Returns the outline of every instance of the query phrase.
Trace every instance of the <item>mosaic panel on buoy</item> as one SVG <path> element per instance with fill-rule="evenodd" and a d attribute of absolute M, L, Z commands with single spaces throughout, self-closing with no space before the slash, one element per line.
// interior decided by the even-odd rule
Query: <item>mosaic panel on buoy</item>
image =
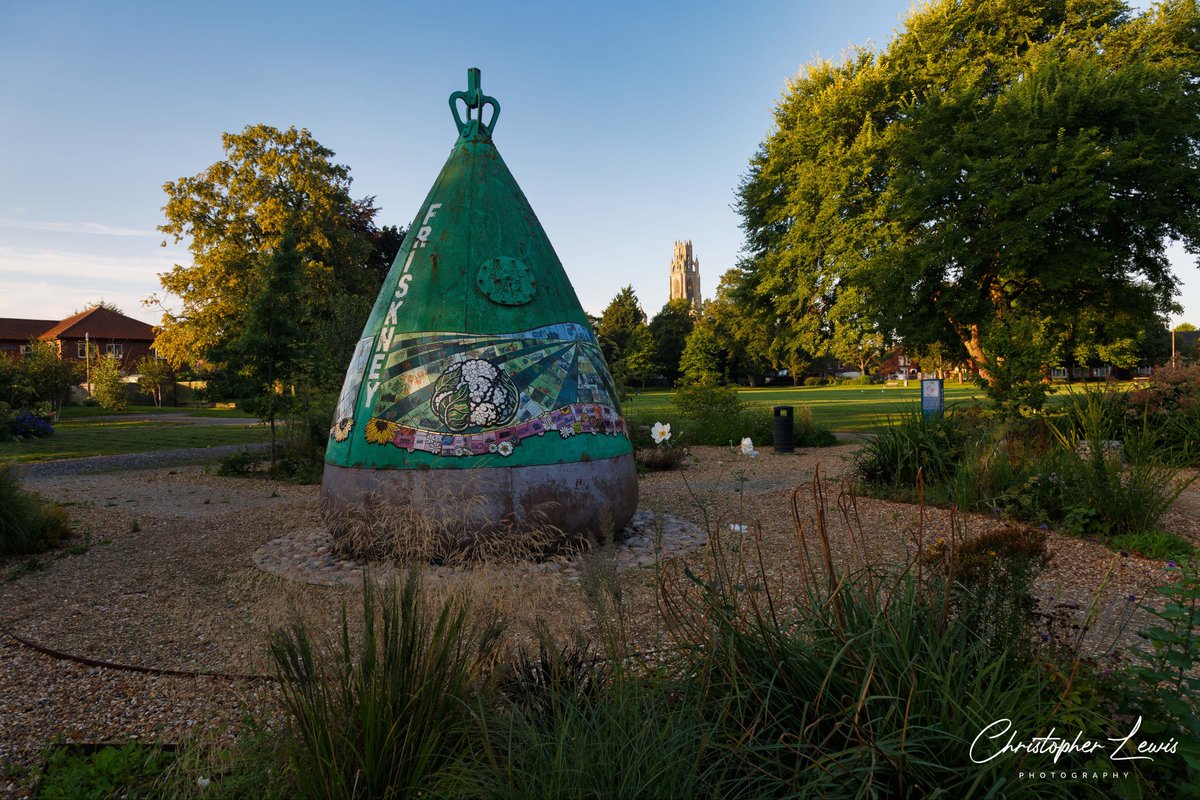
<path fill-rule="evenodd" d="M 617 409 L 614 389 L 599 348 L 587 327 L 574 323 L 561 323 L 505 334 L 470 334 L 451 332 L 408 334 L 388 355 L 363 435 L 371 443 L 445 456 L 510 455 L 524 438 L 552 434 L 565 438 L 582 434 L 629 435 Z"/>

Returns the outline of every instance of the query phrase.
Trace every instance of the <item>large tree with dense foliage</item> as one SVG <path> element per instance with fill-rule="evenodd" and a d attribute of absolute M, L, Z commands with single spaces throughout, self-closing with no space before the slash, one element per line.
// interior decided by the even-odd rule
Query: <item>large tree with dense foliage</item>
<path fill-rule="evenodd" d="M 695 321 L 695 311 L 691 303 L 685 298 L 676 298 L 669 301 L 647 324 L 654 343 L 655 363 L 669 381 L 673 383 L 681 376 L 680 362 L 687 338 L 693 328 Z"/>
<path fill-rule="evenodd" d="M 256 267 L 255 293 L 249 300 L 244 323 L 228 344 L 219 349 L 222 359 L 228 366 L 225 379 L 242 387 L 238 395 L 250 398 L 243 407 L 270 423 L 272 465 L 276 458 L 276 421 L 290 409 L 295 395 L 294 386 L 304 362 L 306 332 L 292 311 L 302 296 L 301 276 L 305 259 L 298 248 L 298 236 L 287 230 L 279 245 L 268 255 L 261 256 Z"/>
<path fill-rule="evenodd" d="M 879 332 L 917 350 L 939 342 L 968 357 L 995 393 L 1034 383 L 1063 351 L 1094 358 L 1106 350 L 1125 360 L 1144 330 L 1172 308 L 1177 286 L 1164 250 L 1172 239 L 1200 251 L 1200 14 L 1194 0 L 1173 0 L 1136 17 L 1118 0 L 1050 0 L 1037 4 L 968 0 L 938 0 L 915 9 L 885 51 L 859 50 L 841 62 L 813 62 L 790 84 L 775 112 L 775 128 L 753 159 L 738 200 L 749 247 L 745 288 L 758 305 L 774 314 L 799 348 L 814 351 L 841 303 L 852 297 L 872 313 Z"/>
<path fill-rule="evenodd" d="M 754 387 L 772 365 L 770 357 L 771 332 L 768 320 L 751 306 L 740 293 L 741 271 L 733 268 L 722 276 L 712 299 L 704 304 L 702 315 L 709 325 L 719 352 L 720 373 L 725 383 L 745 383 Z"/>
<path fill-rule="evenodd" d="M 374 198 L 351 199 L 349 167 L 333 162 L 334 152 L 321 145 L 307 130 L 254 124 L 237 133 L 222 135 L 225 157 L 197 175 L 166 183 L 166 221 L 159 229 L 176 241 L 187 240 L 193 263 L 178 265 L 160 277 L 162 288 L 182 302 L 178 313 L 165 313 L 155 349 L 175 365 L 210 359 L 213 353 L 231 343 L 248 316 L 250 299 L 260 295 L 261 261 L 279 249 L 287 231 L 296 236 L 295 250 L 302 257 L 298 276 L 302 290 L 291 313 L 335 364 L 313 363 L 314 381 L 336 387 L 382 279 L 404 236 L 398 228 L 376 228 Z"/>
<path fill-rule="evenodd" d="M 654 369 L 654 341 L 648 328 L 646 315 L 632 287 L 626 285 L 613 299 L 603 312 L 596 327 L 596 332 L 600 346 L 614 379 L 622 386 L 632 380 L 645 380 Z"/>

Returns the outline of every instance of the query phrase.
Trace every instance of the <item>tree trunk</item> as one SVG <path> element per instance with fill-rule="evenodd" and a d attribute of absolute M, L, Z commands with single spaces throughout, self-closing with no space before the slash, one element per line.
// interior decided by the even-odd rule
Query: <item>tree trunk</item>
<path fill-rule="evenodd" d="M 974 324 L 964 329 L 959 328 L 959 334 L 965 348 L 981 378 L 990 384 L 993 380 L 990 371 L 987 367 L 987 359 L 982 348 L 981 337 L 978 324 Z"/>

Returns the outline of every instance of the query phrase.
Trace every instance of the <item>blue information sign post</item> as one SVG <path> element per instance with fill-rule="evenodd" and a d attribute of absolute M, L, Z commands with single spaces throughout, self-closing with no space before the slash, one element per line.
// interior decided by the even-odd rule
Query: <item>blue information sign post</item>
<path fill-rule="evenodd" d="M 942 379 L 921 379 L 921 412 L 926 415 L 942 412 L 944 407 L 944 383 Z"/>

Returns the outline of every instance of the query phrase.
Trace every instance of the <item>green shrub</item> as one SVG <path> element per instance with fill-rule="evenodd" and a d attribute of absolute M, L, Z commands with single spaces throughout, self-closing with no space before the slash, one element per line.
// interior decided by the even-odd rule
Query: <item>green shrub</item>
<path fill-rule="evenodd" d="M 1121 413 L 1122 400 L 1108 392 L 1083 392 L 1072 397 L 1059 424 L 1050 424 L 1043 418 L 1014 418 L 986 424 L 981 413 L 953 411 L 925 417 L 914 411 L 870 438 L 855 457 L 856 472 L 866 490 L 912 498 L 918 469 L 922 470 L 927 497 L 936 502 L 952 503 L 963 509 L 986 511 L 1036 524 L 1056 525 L 1074 533 L 1105 537 L 1152 532 L 1180 493 L 1195 479 L 1180 471 L 1170 450 L 1156 443 L 1155 433 L 1144 424 L 1134 425 Z"/>
<path fill-rule="evenodd" d="M 742 438 L 749 437 L 760 443 L 770 441 L 772 429 L 771 411 L 764 409 L 743 409 L 730 413 L 713 413 L 680 421 L 679 443 L 683 445 L 699 445 L 720 446 L 740 442 Z"/>
<path fill-rule="evenodd" d="M 45 502 L 36 495 L 24 492 L 19 476 L 11 465 L 0 464 L 0 556 L 14 555 L 43 552 L 59 544 L 70 535 L 69 514 L 60 506 Z"/>
<path fill-rule="evenodd" d="M 6 403 L 0 401 L 0 442 L 4 442 L 11 441 L 15 436 L 13 430 L 13 424 L 16 415 L 13 409 Z"/>
<path fill-rule="evenodd" d="M 1021 526 L 989 531 L 968 540 L 946 554 L 952 578 L 958 585 L 954 600 L 959 622 L 972 629 L 994 650 L 1001 652 L 1028 637 L 1030 621 L 1036 604 L 1030 594 L 1030 587 L 1050 561 L 1046 546 L 1046 533 L 1038 529 Z"/>
<path fill-rule="evenodd" d="M 1156 443 L 1186 463 L 1193 464 L 1200 463 L 1200 365 L 1176 368 L 1163 368 L 1156 371 L 1150 383 L 1146 388 L 1131 393 L 1127 398 L 1126 414 L 1135 424 L 1139 422 L 1155 432 Z"/>
<path fill-rule="evenodd" d="M 43 776 L 38 797 L 47 800 L 104 800 L 117 797 L 133 799 L 159 797 L 154 783 L 171 761 L 171 754 L 163 752 L 160 748 L 132 741 L 120 747 L 108 746 L 89 753 L 72 746 L 59 745 L 51 750 Z"/>
<path fill-rule="evenodd" d="M 1176 740 L 1179 748 L 1168 758 L 1159 758 L 1141 765 L 1148 787 L 1145 797 L 1200 797 L 1200 678 L 1196 678 L 1200 655 L 1196 644 L 1200 636 L 1200 578 L 1194 561 L 1189 560 L 1169 567 L 1175 578 L 1154 589 L 1158 602 L 1143 604 L 1142 609 L 1155 618 L 1156 624 L 1141 633 L 1152 647 L 1140 650 L 1138 662 L 1114 675 L 1115 689 L 1107 693 L 1118 700 L 1118 713 L 1143 722 L 1138 738 L 1161 741 Z"/>
<path fill-rule="evenodd" d="M 1122 534 L 1114 537 L 1108 544 L 1114 550 L 1131 552 L 1153 559 L 1165 561 L 1172 560 L 1181 561 L 1192 557 L 1196 548 L 1185 539 L 1175 534 L 1152 530 L 1138 533 Z"/>
<path fill-rule="evenodd" d="M 682 416 L 698 420 L 718 416 L 734 416 L 745 410 L 745 403 L 738 398 L 736 389 L 731 386 L 721 386 L 698 384 L 681 387 L 675 392 L 672 402 Z"/>
<path fill-rule="evenodd" d="M 123 377 L 120 360 L 112 357 L 102 357 L 97 359 L 91 375 L 92 383 L 92 393 L 102 407 L 108 410 L 119 412 L 125 410 L 128 402 L 128 392 Z"/>
<path fill-rule="evenodd" d="M 329 439 L 329 431 L 337 400 L 337 395 L 316 395 L 305 399 L 290 410 L 284 422 L 280 460 L 276 466 L 276 476 L 297 483 L 319 483 L 323 474 L 325 454 Z"/>
<path fill-rule="evenodd" d="M 1089 400 L 1077 426 L 1066 431 L 1055 431 L 1061 447 L 1055 464 L 1060 468 L 1063 497 L 1062 520 L 1071 532 L 1096 534 L 1109 537 L 1130 533 L 1145 533 L 1156 529 L 1158 522 L 1195 477 L 1183 475 L 1168 450 L 1156 443 L 1156 433 L 1146 426 L 1124 425 L 1110 411 L 1098 393 Z"/>
<path fill-rule="evenodd" d="M 259 452 L 243 449 L 234 452 L 223 458 L 216 474 L 226 477 L 242 477 L 262 474 L 265 455 Z"/>
<path fill-rule="evenodd" d="M 812 387 L 819 386 L 824 384 L 824 379 L 817 377 L 808 377 L 804 379 L 803 384 L 806 387 Z"/>
<path fill-rule="evenodd" d="M 837 438 L 832 431 L 813 422 L 810 408 L 802 407 L 795 410 L 793 415 L 794 433 L 794 443 L 796 447 L 805 448 L 834 446 L 838 443 Z M 773 429 L 771 438 L 763 441 L 773 441 Z"/>

